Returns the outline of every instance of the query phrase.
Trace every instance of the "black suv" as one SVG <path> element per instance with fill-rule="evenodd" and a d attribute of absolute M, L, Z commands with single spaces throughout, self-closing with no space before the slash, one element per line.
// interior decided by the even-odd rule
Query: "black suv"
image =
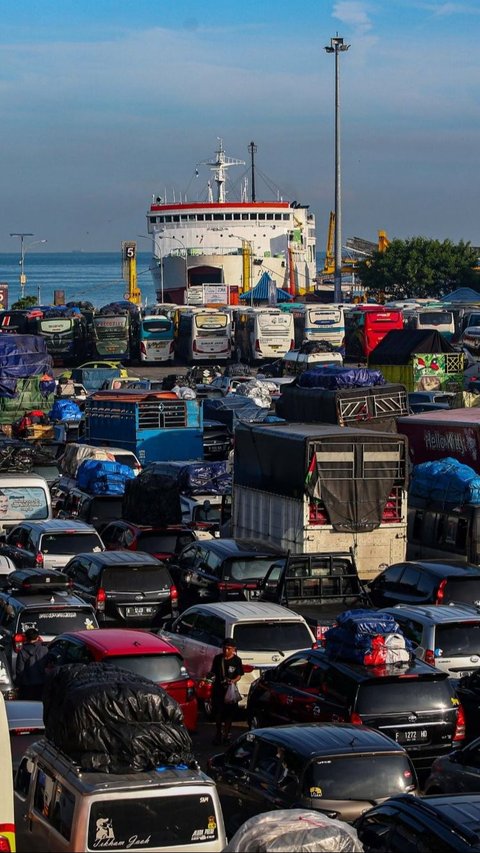
<path fill-rule="evenodd" d="M 454 602 L 460 602 L 480 606 L 480 568 L 474 565 L 470 565 L 456 561 L 420 560 L 393 564 L 380 573 L 369 585 L 369 593 L 374 606 L 380 608 L 400 603 L 417 604 L 448 604 Z"/>
<path fill-rule="evenodd" d="M 463 712 L 447 674 L 421 661 L 402 665 L 373 667 L 330 659 L 323 649 L 311 650 L 306 649 L 291 656 L 276 667 L 265 671 L 251 686 L 248 698 L 247 715 L 251 726 L 300 722 L 349 722 L 378 729 L 406 748 L 417 770 L 429 768 L 434 758 L 450 751 L 453 747 L 461 745 L 464 738 L 464 723 Z"/>
<path fill-rule="evenodd" d="M 410 760 L 404 749 L 382 733 L 366 727 L 357 727 L 351 724 L 306 724 L 259 729 L 243 735 L 223 754 L 213 756 L 208 763 L 208 773 L 215 780 L 220 797 L 228 836 L 232 835 L 245 820 L 259 813 L 276 809 L 298 808 L 319 810 L 345 821 L 352 821 L 361 815 L 371 804 L 395 795 L 416 790 L 416 775 Z"/>
<path fill-rule="evenodd" d="M 231 600 L 251 600 L 259 597 L 259 583 L 265 576 L 270 568 L 279 558 L 279 552 L 266 547 L 261 549 L 238 542 L 233 539 L 212 539 L 198 541 L 186 546 L 178 557 L 172 559 L 169 566 L 178 591 L 181 608 L 185 609 L 193 604 Z"/>
<path fill-rule="evenodd" d="M 173 583 L 169 570 L 165 564 L 148 553 L 124 551 L 107 551 L 98 553 L 86 553 L 75 556 L 62 570 L 71 581 L 75 590 L 94 608 L 99 621 L 103 627 L 119 627 L 140 628 L 161 627 L 164 621 L 178 616 L 177 591 Z M 68 627 L 64 630 L 75 630 Z"/>
<path fill-rule="evenodd" d="M 36 628 L 45 642 L 49 642 L 60 633 L 98 627 L 96 615 L 91 605 L 74 593 L 68 580 L 62 573 L 40 569 L 24 569 L 14 571 L 3 580 L 3 590 L 0 594 L 0 641 L 4 648 L 13 672 L 15 671 L 16 657 L 25 640 L 25 633 L 28 628 Z"/>
<path fill-rule="evenodd" d="M 429 796 L 421 798 L 407 794 L 394 797 L 366 812 L 354 825 L 367 853 L 379 853 L 385 851 L 392 853 L 448 853 L 455 851 L 478 851 L 480 844 L 480 795 L 468 794 Z"/>

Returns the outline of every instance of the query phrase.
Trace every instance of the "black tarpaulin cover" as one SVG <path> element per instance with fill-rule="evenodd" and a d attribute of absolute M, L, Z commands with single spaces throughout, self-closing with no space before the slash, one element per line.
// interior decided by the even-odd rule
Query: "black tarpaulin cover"
<path fill-rule="evenodd" d="M 115 773 L 141 772 L 166 764 L 194 764 L 190 737 L 184 725 L 182 712 L 176 701 L 167 694 L 165 690 L 152 681 L 120 668 L 99 662 L 86 665 L 76 664 L 58 667 L 47 681 L 44 698 L 44 720 L 46 737 L 84 769 Z"/>
<path fill-rule="evenodd" d="M 133 523 L 159 527 L 167 525 L 174 525 L 182 523 L 182 516 L 179 486 L 176 477 L 162 473 L 157 473 L 153 467 L 148 467 L 135 478 L 126 482 L 125 492 L 122 507 L 122 517 Z"/>
<path fill-rule="evenodd" d="M 331 524 L 338 531 L 359 532 L 374 529 L 381 523 L 387 500 L 394 486 L 406 487 L 406 462 L 408 450 L 406 436 L 337 426 L 289 423 L 288 425 L 238 425 L 235 436 L 235 484 L 299 499 L 306 494 L 313 500 L 321 500 L 326 507 Z"/>
<path fill-rule="evenodd" d="M 368 365 L 404 365 L 408 364 L 412 356 L 419 353 L 451 353 L 455 351 L 451 345 L 443 335 L 435 330 L 425 330 L 406 329 L 402 330 L 393 330 L 388 333 L 369 355 Z"/>
<path fill-rule="evenodd" d="M 378 428 L 377 421 L 384 423 L 383 430 L 387 432 L 396 432 L 396 417 L 408 414 L 406 390 L 402 384 L 387 383 L 381 386 L 332 390 L 312 387 L 304 388 L 294 383 L 283 386 L 281 395 L 276 404 L 276 414 L 290 422 L 328 423 L 369 429 Z M 390 412 L 391 424 L 386 421 Z"/>

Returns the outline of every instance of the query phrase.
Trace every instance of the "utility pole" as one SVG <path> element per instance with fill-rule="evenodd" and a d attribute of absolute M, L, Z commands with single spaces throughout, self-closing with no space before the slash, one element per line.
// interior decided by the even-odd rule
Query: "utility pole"
<path fill-rule="evenodd" d="M 20 237 L 20 273 L 19 277 L 20 291 L 21 298 L 23 299 L 25 295 L 26 276 L 24 270 L 25 256 L 24 239 L 25 237 L 34 236 L 34 234 L 30 232 L 11 232 L 9 236 L 15 236 Z"/>
<path fill-rule="evenodd" d="M 335 54 L 335 260 L 334 283 L 334 302 L 343 302 L 342 289 L 342 240 L 341 229 L 342 225 L 341 210 L 341 160 L 340 137 L 340 93 L 339 70 L 339 54 L 348 50 L 350 45 L 344 44 L 344 40 L 338 34 L 330 39 L 330 45 L 325 47 L 326 52 Z"/>
<path fill-rule="evenodd" d="M 252 140 L 248 147 L 251 157 L 251 183 L 252 187 L 251 194 L 251 202 L 256 202 L 255 181 L 254 155 L 257 151 L 257 147 Z"/>

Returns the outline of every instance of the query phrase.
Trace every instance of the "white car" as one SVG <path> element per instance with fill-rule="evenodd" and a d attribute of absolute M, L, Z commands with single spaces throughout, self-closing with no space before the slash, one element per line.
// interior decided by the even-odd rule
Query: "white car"
<path fill-rule="evenodd" d="M 174 621 L 169 631 L 161 631 L 160 635 L 176 646 L 182 655 L 191 677 L 199 682 L 211 671 L 214 657 L 221 652 L 223 640 L 231 637 L 237 643 L 237 653 L 243 662 L 245 673 L 237 685 L 241 695 L 240 707 L 245 707 L 250 685 L 260 674 L 261 670 L 274 667 L 296 651 L 312 647 L 315 643 L 315 638 L 304 618 L 298 614 L 282 606 L 263 602 L 221 602 L 193 605 Z"/>

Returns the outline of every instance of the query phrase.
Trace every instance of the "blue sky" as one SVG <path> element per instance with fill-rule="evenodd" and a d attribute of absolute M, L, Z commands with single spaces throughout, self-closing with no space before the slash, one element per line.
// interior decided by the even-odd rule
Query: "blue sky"
<path fill-rule="evenodd" d="M 308 204 L 316 215 L 318 250 L 324 250 L 329 212 L 334 203 L 334 59 L 323 50 L 337 31 L 351 47 L 340 62 L 341 100 L 343 235 L 375 239 L 380 228 L 392 238 L 423 236 L 480 243 L 479 199 L 480 195 L 480 3 L 476 0 L 304 0 L 300 4 L 285 0 L 94 0 L 0 0 L 1 25 L 0 36 L 0 251 L 16 251 L 19 239 L 8 236 L 11 231 L 32 231 L 37 239 L 47 239 L 45 251 L 120 250 L 120 243 L 146 233 L 145 215 L 153 194 L 202 198 L 209 174 L 205 168 L 194 178 L 197 163 L 212 156 L 220 136 L 229 156 L 247 160 L 249 141 L 257 143 L 257 198 L 272 198 L 272 186 L 286 199 Z M 246 170 L 230 171 L 235 184 Z"/>

